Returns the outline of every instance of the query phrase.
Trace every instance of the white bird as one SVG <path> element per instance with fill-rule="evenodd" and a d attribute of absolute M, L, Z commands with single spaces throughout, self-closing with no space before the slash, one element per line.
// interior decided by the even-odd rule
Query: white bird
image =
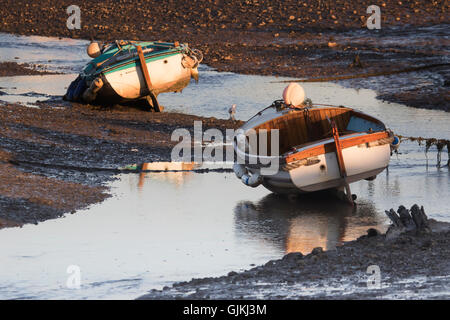
<path fill-rule="evenodd" d="M 228 113 L 230 114 L 230 118 L 231 120 L 235 120 L 236 106 L 236 104 L 234 104 L 229 108 Z"/>

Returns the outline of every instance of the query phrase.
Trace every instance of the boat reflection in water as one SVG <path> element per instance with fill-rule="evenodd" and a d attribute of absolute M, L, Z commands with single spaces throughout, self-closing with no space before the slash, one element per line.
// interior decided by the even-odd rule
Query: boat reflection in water
<path fill-rule="evenodd" d="M 235 226 L 238 237 L 257 239 L 264 242 L 270 242 L 286 253 L 294 252 L 309 253 L 316 247 L 321 247 L 325 250 L 332 249 L 346 241 L 351 241 L 366 233 L 368 228 L 375 228 L 382 232 L 386 230 L 385 219 L 380 210 L 376 210 L 372 203 L 359 200 L 357 206 L 353 207 L 334 198 L 325 192 L 315 194 L 288 196 L 278 195 L 273 193 L 266 196 L 256 203 L 247 201 L 239 203 L 235 208 Z"/>
<path fill-rule="evenodd" d="M 144 163 L 138 166 L 137 170 L 139 171 L 139 180 L 138 185 L 139 189 L 142 189 L 144 185 L 145 177 L 153 173 L 161 173 L 157 175 L 152 175 L 153 178 L 164 181 L 168 181 L 178 186 L 182 185 L 186 179 L 194 172 L 191 171 L 201 166 L 194 162 L 151 162 L 149 163 Z"/>

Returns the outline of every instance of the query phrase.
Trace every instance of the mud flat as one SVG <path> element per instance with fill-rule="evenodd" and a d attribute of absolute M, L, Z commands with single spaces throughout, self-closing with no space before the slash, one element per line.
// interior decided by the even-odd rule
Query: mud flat
<path fill-rule="evenodd" d="M 450 99 L 448 92 L 449 80 L 449 4 L 445 1 L 382 1 L 378 3 L 381 9 L 381 30 L 370 30 L 366 29 L 367 1 L 330 0 L 318 1 L 252 1 L 223 3 L 199 0 L 186 3 L 177 1 L 155 6 L 150 2 L 141 3 L 107 0 L 100 3 L 79 2 L 82 16 L 81 30 L 69 30 L 66 26 L 67 15 L 66 8 L 76 3 L 68 0 L 60 1 L 45 0 L 34 3 L 27 1 L 15 1 L 4 4 L 0 9 L 2 20 L 0 31 L 10 33 L 106 40 L 119 39 L 147 39 L 174 40 L 189 42 L 191 46 L 202 49 L 205 55 L 205 63 L 219 70 L 248 74 L 256 74 L 330 80 L 334 77 L 356 76 L 359 80 L 346 82 L 349 86 L 377 89 L 382 99 L 415 107 L 445 110 L 449 111 Z M 393 71 L 406 70 L 412 67 L 425 67 L 422 71 L 385 76 L 370 77 L 366 82 L 361 80 L 374 73 L 389 74 Z M 360 63 L 354 63 L 358 56 Z"/>
<path fill-rule="evenodd" d="M 429 219 L 433 232 L 429 234 L 406 233 L 392 239 L 376 233 L 373 228 L 367 235 L 329 251 L 324 251 L 320 247 L 304 257 L 301 253 L 289 253 L 281 259 L 269 261 L 264 265 L 242 272 L 231 272 L 225 276 L 214 278 L 193 279 L 187 282 L 179 282 L 159 290 L 153 290 L 138 299 L 386 299 L 390 298 L 399 299 L 413 298 L 418 299 L 448 299 L 450 295 L 448 288 L 450 284 L 450 266 L 448 262 L 450 257 L 450 224 Z M 380 271 L 380 283 L 371 287 L 368 281 L 370 276 L 367 272 L 368 266 L 378 266 Z"/>
<path fill-rule="evenodd" d="M 37 75 L 52 74 L 56 74 L 53 72 L 51 72 L 39 69 L 38 66 L 32 65 L 25 63 L 20 64 L 15 62 L 0 62 L 0 77 L 8 76 L 27 75 Z M 1 96 L 1 91 L 0 94 Z"/>
<path fill-rule="evenodd" d="M 130 164 L 154 161 L 170 161 L 171 148 L 177 143 L 170 140 L 173 129 L 182 127 L 193 131 L 193 120 L 202 120 L 204 128 L 212 127 L 221 129 L 239 127 L 240 121 L 235 122 L 173 113 L 151 113 L 145 110 L 117 106 L 106 108 L 66 103 L 60 99 L 52 102 L 40 103 L 40 108 L 32 108 L 21 105 L 7 104 L 0 105 L 0 121 L 2 128 L 0 135 L 0 176 L 2 183 L 0 187 L 0 226 L 14 226 L 26 223 L 35 223 L 60 216 L 103 200 L 109 196 L 108 191 L 104 184 L 120 171 L 119 168 Z"/>

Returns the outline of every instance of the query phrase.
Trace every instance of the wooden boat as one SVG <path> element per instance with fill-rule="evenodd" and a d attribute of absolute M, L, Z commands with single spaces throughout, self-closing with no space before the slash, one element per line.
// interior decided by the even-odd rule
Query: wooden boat
<path fill-rule="evenodd" d="M 327 189 L 346 190 L 346 198 L 352 200 L 349 184 L 364 179 L 369 180 L 373 179 L 388 166 L 391 154 L 391 149 L 396 147 L 393 133 L 379 120 L 362 112 L 346 107 L 322 106 L 305 104 L 294 106 L 285 100 L 277 100 L 270 106 L 257 114 L 243 125 L 241 136 L 234 139 L 234 147 L 237 157 L 234 170 L 238 178 L 242 180 L 247 186 L 255 187 L 261 184 L 272 192 L 279 193 L 299 193 L 312 192 Z M 255 134 L 261 140 L 261 131 L 267 132 L 267 142 L 271 141 L 271 133 L 274 129 L 278 129 L 279 139 L 279 154 L 274 156 L 269 142 L 266 154 L 249 151 L 248 144 L 251 134 Z M 269 160 L 279 164 L 277 170 L 268 174 L 263 172 Z M 245 141 L 244 145 L 238 142 L 239 139 Z"/>
<path fill-rule="evenodd" d="M 97 104 L 109 104 L 133 102 L 140 100 L 147 102 L 155 109 L 160 109 L 156 97 L 163 92 L 179 92 L 189 84 L 191 77 L 198 81 L 198 72 L 197 68 L 203 57 L 200 51 L 189 48 L 188 44 L 154 42 L 116 41 L 113 43 L 106 45 L 101 49 L 97 43 L 91 43 L 88 48 L 88 54 L 94 59 L 86 65 L 78 77 L 69 87 L 65 96 L 65 100 Z"/>

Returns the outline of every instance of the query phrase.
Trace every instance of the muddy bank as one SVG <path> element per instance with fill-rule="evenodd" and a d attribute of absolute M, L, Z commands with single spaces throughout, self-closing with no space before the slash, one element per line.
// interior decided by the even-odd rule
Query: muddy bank
<path fill-rule="evenodd" d="M 448 298 L 450 264 L 448 262 L 450 258 L 450 224 L 429 219 L 430 225 L 433 232 L 429 234 L 411 232 L 403 234 L 393 239 L 389 239 L 371 229 L 368 235 L 347 243 L 333 250 L 323 252 L 322 248 L 317 248 L 304 257 L 301 253 L 291 253 L 278 260 L 272 260 L 261 266 L 242 272 L 231 272 L 225 276 L 214 278 L 193 279 L 187 282 L 180 282 L 160 290 L 153 290 L 138 299 L 338 299 L 435 298 Z M 369 277 L 366 269 L 374 264 L 380 268 L 380 286 L 369 288 L 367 284 Z"/>
<path fill-rule="evenodd" d="M 9 76 L 32 75 L 34 75 L 57 74 L 55 73 L 44 70 L 38 66 L 25 63 L 20 64 L 15 62 L 0 62 L 0 77 Z"/>
<path fill-rule="evenodd" d="M 177 142 L 171 141 L 171 132 L 177 128 L 185 128 L 193 132 L 193 121 L 198 120 L 203 122 L 203 128 L 217 128 L 222 129 L 239 127 L 240 122 L 221 120 L 174 113 L 151 113 L 145 110 L 118 106 L 105 108 L 67 103 L 61 100 L 54 100 L 48 103 L 40 103 L 40 108 L 32 108 L 19 105 L 4 104 L 0 106 L 0 122 L 2 126 L 0 133 L 0 176 L 3 183 L 0 187 L 0 219 L 17 223 L 35 223 L 60 216 L 64 214 L 103 200 L 110 195 L 104 184 L 117 173 L 119 168 L 132 164 L 154 161 L 169 161 L 172 148 Z M 10 226 L 11 224 L 0 220 L 0 224 Z"/>
<path fill-rule="evenodd" d="M 252 1 L 233 3 L 214 2 L 202 0 L 185 3 L 177 1 L 155 6 L 151 3 L 118 2 L 110 0 L 99 3 L 47 0 L 37 3 L 22 1 L 9 2 L 0 9 L 3 18 L 0 31 L 14 33 L 104 40 L 121 39 L 140 39 L 173 40 L 189 42 L 191 46 L 202 49 L 205 55 L 205 63 L 219 70 L 250 74 L 289 76 L 301 78 L 315 78 L 342 75 L 364 75 L 375 72 L 384 72 L 418 66 L 448 63 L 449 45 L 448 39 L 449 5 L 447 1 L 382 1 L 375 3 L 381 7 L 381 30 L 368 30 L 365 26 L 367 16 L 367 1 L 269 1 Z M 374 77 L 367 81 L 353 81 L 349 85 L 369 88 L 380 87 L 380 98 L 413 106 L 445 110 L 449 111 L 448 82 L 448 66 L 423 72 L 385 77 Z M 66 8 L 74 3 L 80 6 L 82 18 L 81 30 L 69 30 L 66 26 Z M 358 55 L 361 64 L 353 63 Z M 401 84 L 396 86 L 397 79 L 401 79 Z"/>

